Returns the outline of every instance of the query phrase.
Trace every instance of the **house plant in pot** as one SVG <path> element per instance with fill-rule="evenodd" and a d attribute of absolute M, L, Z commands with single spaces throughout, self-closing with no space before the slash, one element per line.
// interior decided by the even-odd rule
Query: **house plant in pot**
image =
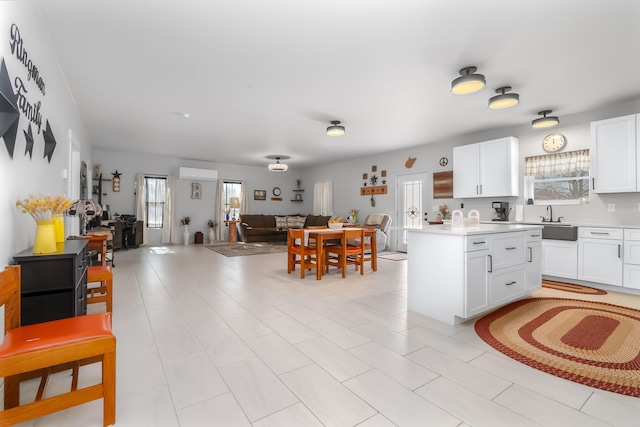
<path fill-rule="evenodd" d="M 183 216 L 180 221 L 182 226 L 184 226 L 183 237 L 183 243 L 184 245 L 188 245 L 189 241 L 189 226 L 191 219 L 189 216 Z"/>
<path fill-rule="evenodd" d="M 215 220 L 211 219 L 208 220 L 209 234 L 209 243 L 213 243 L 215 240 L 215 227 L 217 226 L 217 222 Z"/>

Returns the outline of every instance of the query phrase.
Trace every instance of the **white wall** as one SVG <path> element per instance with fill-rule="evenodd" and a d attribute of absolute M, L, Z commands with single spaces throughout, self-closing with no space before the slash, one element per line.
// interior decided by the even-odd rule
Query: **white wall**
<path fill-rule="evenodd" d="M 184 159 L 108 151 L 94 150 L 94 159 L 96 164 L 100 164 L 104 179 L 110 179 L 117 168 L 121 174 L 121 189 L 119 193 L 112 192 L 111 183 L 106 181 L 103 185 L 103 204 L 109 204 L 111 214 L 133 214 L 135 202 L 134 187 L 136 173 L 155 175 L 170 175 L 178 177 L 178 167 L 188 167 L 218 170 L 218 180 L 245 180 L 247 184 L 248 198 L 247 213 L 286 214 L 309 213 L 312 207 L 312 188 L 307 188 L 303 195 L 303 202 L 291 202 L 295 198 L 293 190 L 296 186 L 296 179 L 303 177 L 299 171 L 292 170 L 282 173 L 270 172 L 266 167 L 254 167 Z M 176 180 L 176 206 L 177 216 L 175 225 L 179 228 L 179 219 L 183 216 L 190 216 L 192 220 L 189 228 L 190 234 L 190 242 L 194 242 L 194 233 L 200 231 L 204 233 L 206 241 L 208 234 L 207 220 L 214 217 L 217 182 L 197 180 Z M 202 199 L 191 199 L 191 182 L 199 182 L 202 186 Z M 161 235 L 156 230 L 148 230 L 148 244 L 159 244 Z M 257 201 L 253 199 L 254 190 L 267 190 L 267 201 Z M 271 201 L 274 186 L 280 188 L 282 201 Z M 178 240 L 181 241 L 182 230 L 178 229 Z M 306 185 L 303 178 L 302 189 Z"/>
<path fill-rule="evenodd" d="M 564 134 L 567 139 L 566 151 L 590 148 L 590 122 L 640 112 L 640 99 L 566 117 L 560 116 L 560 126 L 547 130 L 533 130 L 528 123 L 515 127 L 497 129 L 406 149 L 390 151 L 381 155 L 365 156 L 359 159 L 344 161 L 304 171 L 304 178 L 310 188 L 315 181 L 333 180 L 335 192 L 334 213 L 345 214 L 351 209 L 360 209 L 359 217 L 363 219 L 370 213 L 386 213 L 392 215 L 393 223 L 397 224 L 395 181 L 399 175 L 424 172 L 431 174 L 435 172 L 450 171 L 453 167 L 452 147 L 509 136 L 519 137 L 520 177 L 520 195 L 523 191 L 524 158 L 544 154 L 541 141 L 548 133 L 557 132 Z M 581 205 L 564 205 L 554 207 L 554 217 L 563 216 L 565 222 L 571 222 L 626 225 L 640 223 L 640 193 L 614 194 L 592 194 L 590 203 Z M 491 201 L 507 201 L 512 206 L 518 203 L 525 204 L 522 196 L 490 199 L 481 198 L 471 199 L 440 199 L 434 201 L 434 205 L 447 204 L 451 210 L 460 208 L 463 202 L 465 213 L 474 208 L 479 211 L 482 219 L 492 219 Z M 371 173 L 371 165 L 376 165 L 379 177 L 381 169 L 387 171 L 388 194 L 375 196 L 376 206 L 370 207 L 370 196 L 360 196 L 359 190 L 362 184 L 362 173 Z M 537 221 L 546 214 L 544 206 L 528 206 L 524 205 L 524 221 Z M 418 158 L 409 170 L 404 165 L 409 156 Z M 437 163 L 442 156 L 449 159 L 448 166 L 442 167 Z M 608 203 L 616 203 L 616 212 L 610 213 L 607 209 Z M 396 233 L 392 233 L 390 240 L 391 247 L 395 248 Z M 436 212 L 431 211 L 428 218 L 435 218 Z M 514 219 L 512 211 L 510 219 Z"/>
<path fill-rule="evenodd" d="M 560 117 L 561 125 L 551 130 L 533 130 L 528 123 L 515 127 L 498 129 L 438 142 L 331 164 L 302 171 L 270 172 L 264 167 L 253 167 L 114 152 L 95 150 L 95 163 L 101 163 L 103 172 L 108 175 L 116 169 L 123 174 L 120 194 L 112 194 L 107 186 L 108 195 L 104 200 L 111 205 L 111 212 L 128 213 L 134 211 L 133 181 L 137 172 L 176 176 L 178 166 L 218 169 L 220 179 L 247 179 L 249 191 L 249 213 L 287 214 L 312 213 L 313 183 L 328 180 L 334 183 L 334 213 L 346 215 L 351 209 L 359 209 L 359 222 L 372 213 L 386 213 L 392 215 L 393 223 L 397 225 L 396 198 L 396 183 L 398 176 L 424 172 L 430 175 L 435 172 L 450 171 L 453 166 L 453 147 L 508 136 L 519 137 L 520 177 L 519 187 L 522 195 L 525 157 L 543 154 L 542 139 L 550 132 L 563 133 L 568 140 L 565 151 L 590 148 L 590 122 L 640 111 L 640 99 L 572 116 Z M 590 204 L 555 206 L 554 217 L 563 216 L 565 222 L 616 224 L 638 224 L 640 220 L 640 193 L 625 194 L 592 194 Z M 203 199 L 194 201 L 190 197 L 191 192 L 190 181 L 178 181 L 178 214 L 192 216 L 191 233 L 200 230 L 207 234 L 206 222 L 215 203 L 215 183 L 203 182 Z M 482 219 L 492 219 L 491 201 L 508 201 L 512 205 L 525 202 L 522 196 L 490 199 L 434 199 L 434 206 L 447 204 L 451 210 L 460 208 L 464 204 L 464 212 L 474 209 L 479 211 Z M 372 165 L 377 166 L 378 184 L 381 184 L 380 171 L 387 170 L 388 194 L 375 196 L 375 207 L 371 206 L 370 196 L 361 196 L 362 174 L 367 173 L 371 176 Z M 546 215 L 545 206 L 528 206 L 524 205 L 524 221 L 538 221 L 540 216 Z M 292 202 L 297 178 L 302 178 L 303 203 Z M 253 189 L 267 189 L 267 201 L 253 201 Z M 283 201 L 278 202 L 270 200 L 273 187 L 281 187 Z M 405 163 L 410 156 L 417 158 L 412 168 L 406 168 Z M 610 203 L 616 203 L 616 213 L 610 213 L 606 207 Z M 438 162 L 444 156 L 450 161 L 447 166 L 441 167 Z M 390 247 L 395 248 L 396 233 L 391 232 Z M 428 217 L 433 220 L 437 212 L 430 210 Z"/>
<path fill-rule="evenodd" d="M 21 113 L 13 160 L 9 156 L 2 139 L 0 143 L 0 234 L 3 238 L 0 247 L 0 264 L 5 265 L 13 263 L 13 255 L 32 246 L 35 233 L 35 221 L 27 214 L 23 214 L 15 207 L 15 202 L 32 194 L 49 195 L 68 195 L 68 179 L 63 178 L 63 172 L 69 168 L 69 132 L 71 131 L 78 142 L 82 160 L 89 164 L 92 156 L 89 139 L 78 110 L 62 73 L 38 10 L 32 0 L 0 2 L 0 56 L 4 59 L 12 84 L 16 77 L 21 77 L 28 91 L 27 98 L 31 104 L 41 100 L 42 130 L 38 135 L 36 126 L 32 125 L 34 140 L 33 158 L 25 154 L 26 142 L 22 131 L 27 129 L 29 121 Z M 40 75 L 45 80 L 46 90 L 44 96 L 31 79 L 27 81 L 27 69 L 11 52 L 10 41 L 10 31 L 12 24 L 17 24 L 29 57 L 38 68 Z M 44 157 L 44 144 L 43 133 L 48 119 L 57 144 L 50 164 Z"/>

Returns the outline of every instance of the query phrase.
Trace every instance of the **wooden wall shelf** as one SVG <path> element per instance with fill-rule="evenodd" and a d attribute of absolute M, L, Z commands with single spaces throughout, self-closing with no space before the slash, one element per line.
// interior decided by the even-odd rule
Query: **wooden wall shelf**
<path fill-rule="evenodd" d="M 361 187 L 360 191 L 362 196 L 368 195 L 372 195 L 387 194 L 387 186 L 385 185 L 383 186 Z"/>

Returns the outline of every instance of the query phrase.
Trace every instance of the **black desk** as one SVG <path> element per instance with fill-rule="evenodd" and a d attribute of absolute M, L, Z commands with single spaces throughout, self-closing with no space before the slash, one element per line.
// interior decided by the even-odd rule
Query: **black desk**
<path fill-rule="evenodd" d="M 68 240 L 57 244 L 58 252 L 51 254 L 34 255 L 32 247 L 14 256 L 15 263 L 21 266 L 21 325 L 26 325 L 82 315 L 86 314 L 87 265 L 87 240 Z"/>

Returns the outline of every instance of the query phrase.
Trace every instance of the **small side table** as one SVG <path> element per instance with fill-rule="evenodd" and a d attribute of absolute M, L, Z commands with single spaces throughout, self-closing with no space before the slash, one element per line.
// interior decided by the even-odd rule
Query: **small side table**
<path fill-rule="evenodd" d="M 241 222 L 238 220 L 225 220 L 224 222 L 228 224 L 229 229 L 228 238 L 229 243 L 236 243 L 237 241 L 237 230 L 236 223 Z"/>

